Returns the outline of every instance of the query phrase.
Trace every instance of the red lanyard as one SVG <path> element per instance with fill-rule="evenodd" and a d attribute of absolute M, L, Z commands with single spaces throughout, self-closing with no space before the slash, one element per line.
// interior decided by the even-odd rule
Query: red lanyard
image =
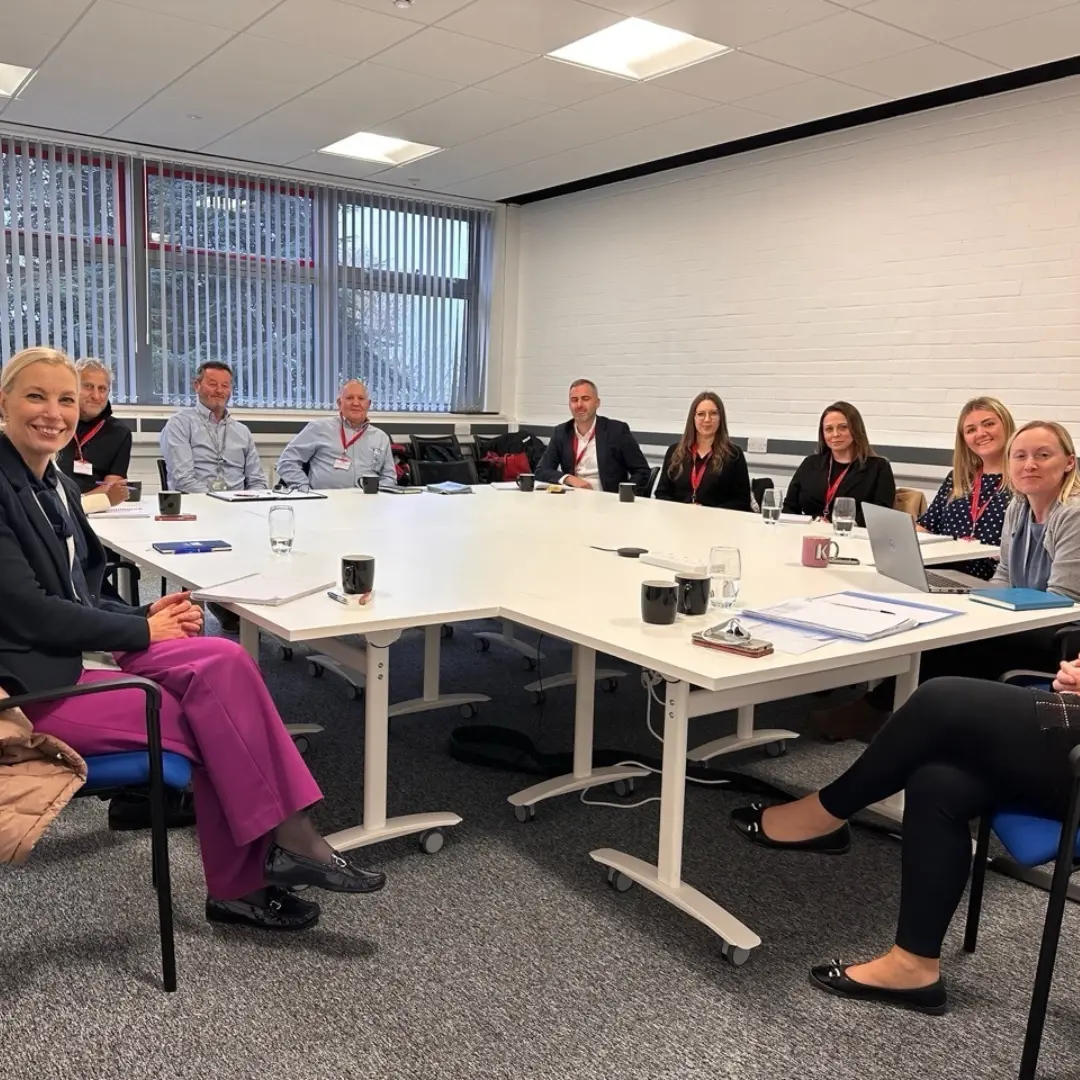
<path fill-rule="evenodd" d="M 588 449 L 589 445 L 593 440 L 595 433 L 595 425 L 584 442 L 585 443 L 579 453 L 578 448 L 578 438 L 575 430 L 573 438 L 573 454 L 575 459 L 572 471 L 575 475 Z"/>
<path fill-rule="evenodd" d="M 342 421 L 340 432 L 343 451 L 346 451 L 364 435 L 368 426 L 367 422 L 364 423 L 360 430 L 353 435 L 348 441 L 346 441 L 344 420 Z"/>
<path fill-rule="evenodd" d="M 696 502 L 698 489 L 711 459 L 711 455 L 704 458 L 696 458 L 694 463 L 691 466 L 691 473 L 690 477 L 692 490 L 692 502 Z"/>
<path fill-rule="evenodd" d="M 75 440 L 79 460 L 84 460 L 83 447 L 90 442 L 105 424 L 105 419 L 102 419 L 80 440 L 76 435 Z"/>
<path fill-rule="evenodd" d="M 983 476 L 981 468 L 975 475 L 971 496 L 971 508 L 970 513 L 973 533 L 977 523 L 993 499 L 995 494 L 993 491 L 984 502 L 980 504 L 981 485 Z"/>
<path fill-rule="evenodd" d="M 834 481 L 829 484 L 826 490 L 825 497 L 824 516 L 828 516 L 833 500 L 840 485 L 849 470 L 850 465 L 847 465 Z M 830 462 L 830 474 L 832 466 Z"/>

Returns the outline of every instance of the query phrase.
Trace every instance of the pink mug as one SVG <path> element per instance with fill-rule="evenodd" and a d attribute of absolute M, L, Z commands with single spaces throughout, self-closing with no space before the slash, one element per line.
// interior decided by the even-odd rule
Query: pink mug
<path fill-rule="evenodd" d="M 836 558 L 839 552 L 838 545 L 831 539 L 824 537 L 807 536 L 802 539 L 802 552 L 801 559 L 802 565 L 807 567 L 822 568 L 826 567 L 831 559 Z"/>

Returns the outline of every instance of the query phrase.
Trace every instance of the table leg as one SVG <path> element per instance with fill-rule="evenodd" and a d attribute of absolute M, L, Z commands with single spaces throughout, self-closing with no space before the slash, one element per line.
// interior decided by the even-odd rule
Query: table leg
<path fill-rule="evenodd" d="M 239 631 L 239 644 L 257 663 L 259 658 L 259 644 L 260 638 L 258 625 L 241 616 Z"/>
<path fill-rule="evenodd" d="M 725 954 L 735 963 L 743 963 L 748 952 L 761 944 L 761 938 L 734 916 L 697 890 L 684 883 L 681 878 L 687 752 L 689 684 L 670 680 L 666 686 L 662 788 L 658 851 L 658 860 L 656 865 L 612 849 L 598 849 L 590 853 L 593 859 L 609 868 L 608 880 L 617 886 L 619 874 L 638 883 L 704 924 L 725 942 Z"/>
<path fill-rule="evenodd" d="M 706 762 L 715 757 L 759 746 L 765 746 L 769 753 L 776 755 L 783 752 L 787 740 L 799 738 L 798 733 L 787 729 L 754 729 L 755 706 L 750 704 L 741 706 L 737 709 L 737 726 L 735 734 L 721 737 L 696 747 L 688 752 L 688 760 L 695 762 Z"/>
<path fill-rule="evenodd" d="M 535 804 L 546 799 L 596 786 L 648 775 L 648 770 L 632 766 L 613 766 L 594 768 L 592 762 L 593 745 L 596 651 L 581 645 L 574 645 L 574 667 L 577 677 L 575 688 L 575 719 L 573 773 L 553 778 L 531 786 L 509 796 L 508 801 L 516 808 L 528 808 L 517 815 L 522 821 L 530 818 Z"/>
<path fill-rule="evenodd" d="M 442 630 L 441 623 L 424 627 L 425 640 L 423 682 L 423 697 L 398 702 L 388 709 L 391 718 L 457 706 L 465 718 L 473 717 L 477 712 L 476 705 L 490 701 L 490 696 L 474 693 L 440 694 L 440 669 Z"/>

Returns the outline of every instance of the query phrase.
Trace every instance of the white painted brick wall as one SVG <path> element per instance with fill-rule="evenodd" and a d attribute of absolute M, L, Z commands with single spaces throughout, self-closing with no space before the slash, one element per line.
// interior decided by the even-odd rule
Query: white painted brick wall
<path fill-rule="evenodd" d="M 813 438 L 820 409 L 835 398 L 848 398 L 864 412 L 872 442 L 949 447 L 959 404 L 978 392 L 1000 396 L 1021 420 L 1045 415 L 1080 428 L 1080 78 L 709 163 L 522 208 L 515 415 L 523 423 L 563 420 L 569 380 L 582 374 L 599 382 L 604 412 L 650 430 L 680 430 L 691 398 L 706 387 L 722 394 L 734 434 Z"/>

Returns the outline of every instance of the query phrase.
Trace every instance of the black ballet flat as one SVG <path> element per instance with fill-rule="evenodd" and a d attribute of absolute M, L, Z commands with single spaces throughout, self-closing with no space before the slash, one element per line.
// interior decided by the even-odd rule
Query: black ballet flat
<path fill-rule="evenodd" d="M 267 883 L 289 888 L 306 885 L 335 892 L 348 893 L 372 893 L 383 888 L 386 881 L 385 874 L 361 869 L 354 866 L 341 856 L 335 853 L 330 862 L 321 862 L 287 851 L 273 842 L 267 852 L 264 869 Z"/>
<path fill-rule="evenodd" d="M 819 965 L 811 969 L 810 978 L 811 985 L 826 992 L 851 999 L 876 1002 L 931 1015 L 943 1015 L 947 1010 L 947 994 L 944 982 L 940 979 L 925 987 L 913 989 L 897 989 L 877 987 L 853 980 L 846 974 L 849 966 L 837 960 L 831 964 Z"/>
<path fill-rule="evenodd" d="M 846 823 L 834 831 L 819 837 L 803 841 L 776 841 L 766 835 L 762 826 L 762 816 L 766 807 L 761 803 L 753 803 L 748 806 L 737 808 L 730 813 L 730 822 L 735 831 L 751 842 L 768 848 L 834 855 L 847 854 L 851 845 L 851 827 Z"/>
<path fill-rule="evenodd" d="M 266 888 L 267 902 L 263 906 L 243 899 L 227 901 L 207 897 L 205 915 L 208 922 L 220 924 L 241 925 L 272 931 L 298 931 L 310 928 L 318 922 L 321 910 L 317 903 L 306 901 L 281 888 L 270 886 Z"/>

